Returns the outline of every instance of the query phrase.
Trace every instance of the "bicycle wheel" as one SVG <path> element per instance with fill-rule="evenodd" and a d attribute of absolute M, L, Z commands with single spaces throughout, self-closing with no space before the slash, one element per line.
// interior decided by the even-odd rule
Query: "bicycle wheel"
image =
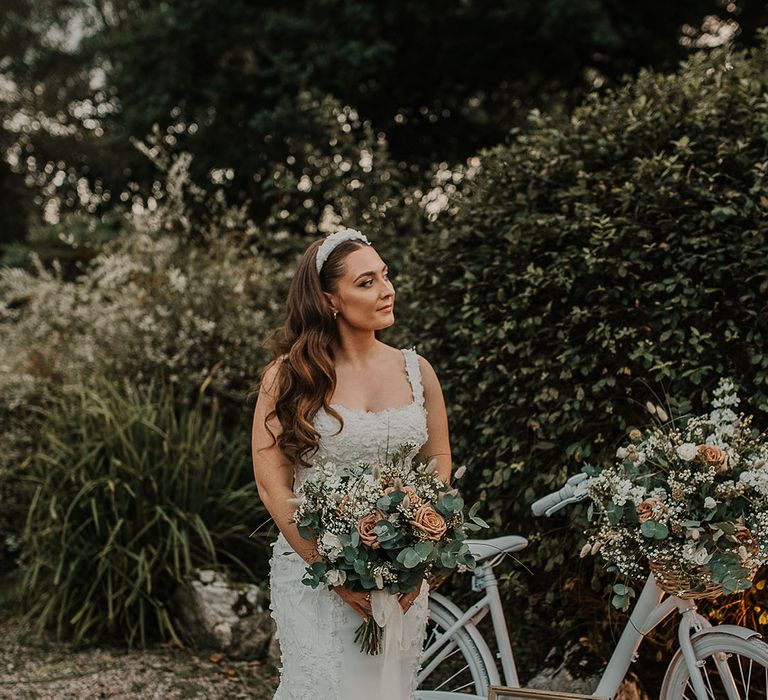
<path fill-rule="evenodd" d="M 417 678 L 417 697 L 439 697 L 424 691 L 473 695 L 487 697 L 490 684 L 500 682 L 493 655 L 474 624 L 457 629 L 449 639 L 445 639 L 445 632 L 459 619 L 449 603 L 431 596 L 429 600 L 429 616 L 427 624 L 427 632 L 421 659 L 421 665 Z"/>
<path fill-rule="evenodd" d="M 701 669 L 709 700 L 765 700 L 768 695 L 768 645 L 756 638 L 748 640 L 724 633 L 711 633 L 693 641 L 694 653 L 702 664 Z M 687 666 L 679 649 L 666 672 L 659 700 L 678 700 L 683 699 L 698 700 L 691 684 Z"/>

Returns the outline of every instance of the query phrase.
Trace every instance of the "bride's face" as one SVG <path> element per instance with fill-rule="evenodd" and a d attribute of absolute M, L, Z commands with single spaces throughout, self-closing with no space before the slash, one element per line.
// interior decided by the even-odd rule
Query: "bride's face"
<path fill-rule="evenodd" d="M 394 288 L 388 277 L 387 266 L 372 246 L 366 245 L 348 254 L 344 259 L 344 273 L 337 283 L 336 293 L 325 293 L 332 308 L 338 310 L 337 322 L 344 323 L 361 329 L 376 330 L 388 327 L 394 323 Z"/>

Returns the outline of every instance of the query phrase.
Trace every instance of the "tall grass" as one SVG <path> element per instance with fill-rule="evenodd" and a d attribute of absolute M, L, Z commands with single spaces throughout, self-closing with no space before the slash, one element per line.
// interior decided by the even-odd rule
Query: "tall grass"
<path fill-rule="evenodd" d="M 98 377 L 86 385 L 74 385 L 51 399 L 45 408 L 39 442 L 24 476 L 34 488 L 24 530 L 20 598 L 25 616 L 37 633 L 54 628 L 57 637 L 85 643 L 111 639 L 144 646 L 148 640 L 172 639 L 181 644 L 176 625 L 167 604 L 178 581 L 194 566 L 209 565 L 230 570 L 253 581 L 267 559 L 266 534 L 252 540 L 248 535 L 269 516 L 258 498 L 253 479 L 245 430 L 231 438 L 222 431 L 217 400 L 207 401 L 203 388 L 193 403 L 178 400 L 171 387 L 157 382 L 135 387 L 126 377 L 119 385 Z"/>

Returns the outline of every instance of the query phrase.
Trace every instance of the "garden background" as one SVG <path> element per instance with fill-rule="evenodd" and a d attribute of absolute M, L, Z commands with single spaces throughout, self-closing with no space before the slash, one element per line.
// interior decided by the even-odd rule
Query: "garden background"
<path fill-rule="evenodd" d="M 586 462 L 610 457 L 629 429 L 649 423 L 648 400 L 674 415 L 705 408 L 719 376 L 732 376 L 760 428 L 768 424 L 768 236 L 768 12 L 761 3 L 691 0 L 628 5 L 607 0 L 426 3 L 317 1 L 269 7 L 243 0 L 156 3 L 146 0 L 0 1 L 0 245 L 0 421 L 0 597 L 5 621 L 25 616 L 39 637 L 72 643 L 147 646 L 178 641 L 180 631 L 167 602 L 177 582 L 194 567 L 209 566 L 266 589 L 269 544 L 276 534 L 253 484 L 249 439 L 253 405 L 245 397 L 269 357 L 262 341 L 279 322 L 296 258 L 311 241 L 343 225 L 361 229 L 388 263 L 398 296 L 395 324 L 381 338 L 393 347 L 414 346 L 436 369 L 446 398 L 454 462 L 468 465 L 468 500 L 480 498 L 493 534 L 522 533 L 531 546 L 503 568 L 502 587 L 523 682 L 540 668 L 544 656 L 587 676 L 605 663 L 625 616 L 610 609 L 611 576 L 592 558 L 580 559 L 585 510 L 578 506 L 551 519 L 533 519 L 529 503 L 559 486 Z M 754 590 L 707 607 L 712 615 L 766 629 L 765 576 L 759 573 Z M 637 667 L 643 692 L 656 694 L 673 638 L 662 629 L 645 644 Z M 455 577 L 445 585 L 458 597 L 468 595 L 468 578 Z"/>

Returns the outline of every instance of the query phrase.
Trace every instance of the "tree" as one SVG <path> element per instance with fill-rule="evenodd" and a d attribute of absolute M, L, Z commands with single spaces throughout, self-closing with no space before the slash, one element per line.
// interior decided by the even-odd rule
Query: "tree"
<path fill-rule="evenodd" d="M 31 4 L 26 0 L 27 12 L 9 14 L 9 32 L 21 29 L 28 50 L 22 63 L 14 62 L 11 72 L 22 93 L 20 106 L 30 114 L 55 115 L 72 133 L 55 136 L 43 127 L 18 135 L 19 149 L 37 160 L 30 167 L 45 197 L 58 196 L 64 208 L 109 207 L 135 191 L 150 195 L 157 176 L 130 147 L 130 138 L 143 139 L 156 123 L 172 144 L 193 153 L 196 183 L 208 187 L 211 177 L 223 179 L 234 201 L 250 200 L 254 217 L 260 221 L 275 213 L 268 191 L 275 165 L 291 161 L 307 142 L 333 155 L 333 144 L 323 142 L 323 132 L 302 109 L 301 96 L 308 93 L 317 101 L 331 95 L 377 133 L 386 133 L 396 161 L 412 184 L 432 162 L 458 162 L 485 146 L 500 142 L 531 106 L 576 98 L 597 79 L 609 82 L 646 65 L 669 69 L 687 52 L 678 41 L 681 23 L 697 26 L 702 16 L 717 9 L 712 0 L 691 0 L 671 4 L 658 1 L 630 7 L 612 0 L 571 3 L 510 0 L 442 3 L 398 2 L 375 6 L 362 2 L 303 2 L 275 6 L 243 0 L 166 2 L 72 0 Z M 755 23 L 766 18 L 752 10 L 740 40 L 750 43 Z M 55 37 L 80 36 L 80 41 L 65 43 Z"/>

